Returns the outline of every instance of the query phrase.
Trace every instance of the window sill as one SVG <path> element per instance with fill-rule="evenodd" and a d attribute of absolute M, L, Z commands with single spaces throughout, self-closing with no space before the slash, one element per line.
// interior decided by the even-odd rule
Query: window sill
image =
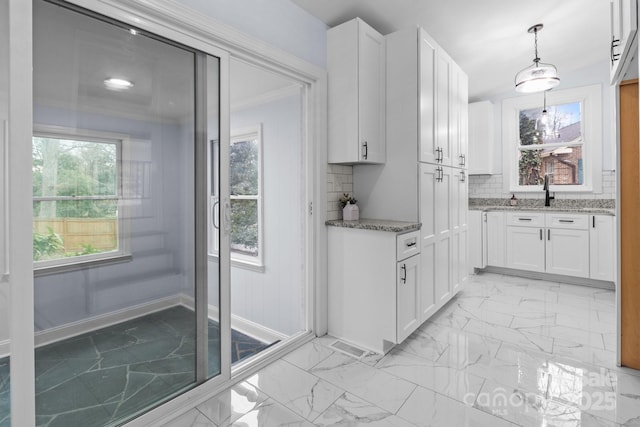
<path fill-rule="evenodd" d="M 600 194 L 591 187 L 573 187 L 561 186 L 557 187 L 552 185 L 549 190 L 550 193 L 587 193 Z M 515 193 L 537 193 L 544 194 L 545 192 L 540 184 L 540 186 L 532 186 L 535 188 L 519 187 L 510 187 L 508 192 Z"/>
<path fill-rule="evenodd" d="M 95 267 L 99 267 L 128 262 L 132 261 L 133 258 L 131 254 L 120 254 L 107 257 L 88 260 L 83 260 L 62 264 L 46 266 L 41 266 L 39 267 L 34 264 L 34 277 L 38 277 L 80 270 Z"/>
<path fill-rule="evenodd" d="M 251 263 L 251 262 L 235 259 L 231 258 L 231 266 L 260 273 L 264 273 L 266 268 L 264 264 Z M 220 261 L 218 255 L 213 254 L 209 254 L 209 260 L 216 262 Z"/>

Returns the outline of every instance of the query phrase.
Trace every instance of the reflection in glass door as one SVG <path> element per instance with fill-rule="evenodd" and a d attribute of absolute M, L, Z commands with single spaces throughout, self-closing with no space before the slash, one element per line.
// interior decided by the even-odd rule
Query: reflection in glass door
<path fill-rule="evenodd" d="M 230 282 L 231 316 L 231 359 L 237 369 L 254 356 L 307 330 L 307 321 L 305 266 L 305 234 L 307 211 L 305 194 L 304 143 L 304 86 L 298 81 L 255 64 L 251 64 L 232 58 L 230 62 L 230 95 L 231 99 L 229 161 L 230 219 L 230 255 L 231 259 Z"/>
<path fill-rule="evenodd" d="M 207 252 L 199 247 L 199 230 L 208 218 L 219 224 L 219 213 L 207 214 L 205 196 L 197 177 L 206 175 L 206 161 L 200 161 L 207 139 L 219 139 L 219 60 L 144 32 L 61 3 L 38 0 L 34 3 L 34 66 L 33 221 L 36 352 L 36 425 L 116 425 L 190 388 L 206 378 L 203 368 L 213 375 L 220 373 L 220 319 L 201 310 L 199 300 L 219 293 L 219 287 L 206 288 L 207 279 L 219 283 L 219 268 L 207 265 Z M 208 352 L 208 359 L 197 358 Z"/>
<path fill-rule="evenodd" d="M 9 3 L 4 1 L 0 3 L 0 250 L 2 254 L 0 258 L 0 426 L 10 426 L 10 418 L 9 346 L 10 330 L 10 285 L 7 280 L 6 273 L 8 268 L 7 261 L 8 242 L 9 240 L 7 222 L 8 199 L 7 188 L 8 147 L 9 71 Z"/>

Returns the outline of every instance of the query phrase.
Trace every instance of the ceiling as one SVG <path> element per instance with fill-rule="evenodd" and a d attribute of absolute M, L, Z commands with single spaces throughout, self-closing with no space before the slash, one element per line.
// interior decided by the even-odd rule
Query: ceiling
<path fill-rule="evenodd" d="M 34 8 L 34 97 L 37 105 L 62 108 L 72 111 L 78 110 L 150 120 L 179 121 L 192 120 L 194 104 L 194 58 L 193 53 L 140 34 L 133 34 L 128 30 L 73 12 L 54 4 L 36 1 Z M 230 102 L 232 106 L 245 105 L 253 101 L 298 85 L 290 79 L 238 60 L 232 60 L 230 67 Z M 109 77 L 123 78 L 134 83 L 131 89 L 118 91 L 108 90 L 103 81 Z M 211 56 L 208 77 L 217 79 L 217 61 Z M 208 99 L 217 101 L 217 82 L 213 82 L 211 95 Z M 210 113 L 217 114 L 217 102 L 213 102 L 209 106 Z M 0 78 L 5 72 L 5 67 L 0 66 Z M 0 54 L 6 47 L 0 44 Z"/>
<path fill-rule="evenodd" d="M 484 100 L 512 89 L 514 76 L 521 69 L 531 64 L 534 57 L 534 37 L 526 31 L 531 26 L 538 23 L 544 23 L 544 29 L 538 34 L 539 56 L 543 62 L 552 63 L 557 66 L 561 79 L 563 75 L 599 63 L 608 62 L 610 35 L 610 0 L 538 0 L 532 1 L 515 0 L 291 0 L 331 27 L 359 16 L 384 35 L 411 26 L 420 25 L 438 42 L 469 76 L 470 101 Z"/>

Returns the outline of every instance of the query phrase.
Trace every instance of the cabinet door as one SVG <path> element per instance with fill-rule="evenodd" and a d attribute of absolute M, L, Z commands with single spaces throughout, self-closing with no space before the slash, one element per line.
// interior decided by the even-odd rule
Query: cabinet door
<path fill-rule="evenodd" d="M 485 249 L 487 253 L 487 257 L 486 262 L 488 266 L 505 267 L 506 265 L 506 237 L 505 216 L 503 212 L 486 212 L 486 233 L 483 237 L 483 241 L 485 242 Z"/>
<path fill-rule="evenodd" d="M 384 37 L 363 21 L 357 18 L 327 30 L 328 104 L 328 163 L 383 163 L 385 159 L 385 64 L 385 52 Z"/>
<path fill-rule="evenodd" d="M 451 83 L 451 62 L 448 56 L 442 50 L 438 50 L 436 54 L 436 126 L 435 130 L 436 136 L 436 142 L 435 142 L 437 154 L 436 159 L 440 164 L 451 165 L 450 117 L 449 116 L 450 111 Z"/>
<path fill-rule="evenodd" d="M 452 296 L 458 293 L 465 286 L 468 279 L 469 270 L 468 261 L 468 241 L 469 237 L 468 228 L 465 226 L 455 231 L 453 237 L 452 266 Z"/>
<path fill-rule="evenodd" d="M 361 24 L 359 33 L 358 74 L 359 94 L 358 98 L 359 114 L 359 135 L 361 147 L 359 153 L 361 162 L 384 163 L 386 155 L 385 141 L 385 56 L 384 37 L 368 25 Z"/>
<path fill-rule="evenodd" d="M 612 0 L 611 5 L 611 44 L 610 48 L 611 62 L 611 82 L 614 83 L 620 79 L 620 75 L 622 70 L 628 61 L 629 56 L 635 55 L 631 50 L 632 41 L 636 36 L 638 20 L 637 15 L 637 0 Z"/>
<path fill-rule="evenodd" d="M 421 323 L 421 319 L 419 293 L 420 273 L 420 257 L 417 255 L 397 263 L 397 305 L 396 309 L 397 317 L 397 333 L 396 340 L 398 344 L 405 340 Z"/>
<path fill-rule="evenodd" d="M 436 235 L 436 281 L 435 285 L 436 301 L 436 305 L 440 306 L 451 298 L 452 274 L 453 265 L 452 262 L 453 242 L 452 199 L 453 192 L 452 187 L 455 179 L 452 168 L 444 166 L 437 166 L 435 171 L 439 173 L 439 177 L 436 179 L 435 192 L 435 201 L 433 208 L 435 211 Z"/>
<path fill-rule="evenodd" d="M 438 265 L 436 261 L 436 218 L 435 211 L 436 187 L 439 183 L 440 167 L 433 164 L 420 163 L 420 221 L 422 224 L 420 232 L 421 238 L 421 251 L 420 255 L 421 263 L 420 300 L 421 323 L 427 319 L 435 312 L 436 306 L 435 292 L 436 276 L 436 266 Z"/>
<path fill-rule="evenodd" d="M 590 219 L 589 239 L 590 257 L 590 277 L 593 279 L 609 281 L 615 281 L 616 264 L 615 223 L 615 217 L 606 215 L 592 215 Z"/>
<path fill-rule="evenodd" d="M 469 157 L 468 162 L 469 174 L 487 174 L 491 175 L 495 173 L 494 166 L 493 152 L 494 142 L 494 121 L 493 104 L 489 101 L 482 101 L 468 104 L 468 147 Z"/>
<path fill-rule="evenodd" d="M 469 267 L 482 269 L 486 267 L 485 254 L 486 252 L 484 248 L 483 239 L 486 234 L 484 231 L 486 218 L 486 213 L 479 210 L 471 210 L 469 213 L 468 238 L 468 253 Z"/>
<path fill-rule="evenodd" d="M 420 81 L 419 92 L 420 124 L 419 122 L 420 134 L 420 152 L 420 162 L 436 163 L 436 142 L 435 129 L 436 105 L 435 101 L 436 51 L 436 45 L 428 36 L 424 30 L 420 28 L 419 33 L 419 77 Z"/>
<path fill-rule="evenodd" d="M 468 142 L 469 138 L 468 123 L 468 101 L 469 97 L 468 92 L 468 76 L 458 67 L 459 79 L 459 108 L 458 112 L 459 116 L 459 144 L 458 157 L 460 166 L 464 169 L 468 171 Z"/>
<path fill-rule="evenodd" d="M 587 230 L 563 229 L 554 228 L 546 230 L 546 272 L 550 273 L 568 275 L 578 277 L 589 277 L 589 235 Z"/>
<path fill-rule="evenodd" d="M 458 65 L 452 62 L 451 67 L 451 86 L 450 99 L 449 120 L 451 155 L 451 165 L 465 169 L 467 169 L 468 125 L 468 79 L 466 75 Z"/>
<path fill-rule="evenodd" d="M 508 226 L 506 233 L 507 242 L 506 247 L 506 267 L 516 269 L 541 272 L 545 272 L 545 231 L 543 228 L 531 227 Z"/>

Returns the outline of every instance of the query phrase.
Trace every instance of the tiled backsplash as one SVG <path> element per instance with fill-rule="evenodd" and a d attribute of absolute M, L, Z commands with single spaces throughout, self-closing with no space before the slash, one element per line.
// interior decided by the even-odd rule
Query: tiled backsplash
<path fill-rule="evenodd" d="M 343 192 L 353 194 L 353 166 L 329 164 L 327 168 L 327 220 L 342 219 L 342 213 L 338 201 Z M 589 200 L 594 200 L 593 207 L 615 207 L 616 190 L 615 185 L 616 180 L 615 171 L 603 171 L 602 182 L 602 193 L 597 194 L 572 192 L 573 193 L 555 192 L 556 203 L 564 200 L 566 204 L 576 204 L 575 200 L 580 200 L 579 204 L 589 208 Z M 504 192 L 503 186 L 502 175 L 470 175 L 469 180 L 469 198 L 479 202 L 483 199 L 500 199 L 506 201 L 511 198 L 512 192 Z M 544 191 L 530 193 L 515 193 L 517 198 L 521 200 L 529 200 L 544 199 Z"/>
<path fill-rule="evenodd" d="M 513 192 L 504 192 L 503 185 L 502 175 L 471 175 L 469 178 L 469 199 L 476 199 L 490 198 L 497 199 L 510 199 Z M 616 180 L 615 171 L 603 171 L 602 182 L 602 193 L 595 194 L 591 193 L 571 192 L 555 192 L 556 200 L 566 199 L 579 200 L 613 200 L 616 196 L 616 190 L 615 186 Z M 543 191 L 537 192 L 516 192 L 515 194 L 518 199 L 544 199 L 545 195 Z"/>
<path fill-rule="evenodd" d="M 339 204 L 339 198 L 344 193 L 353 194 L 353 168 L 352 166 L 328 164 L 327 169 L 327 200 L 328 204 L 327 209 L 327 220 L 342 219 L 342 213 Z"/>

